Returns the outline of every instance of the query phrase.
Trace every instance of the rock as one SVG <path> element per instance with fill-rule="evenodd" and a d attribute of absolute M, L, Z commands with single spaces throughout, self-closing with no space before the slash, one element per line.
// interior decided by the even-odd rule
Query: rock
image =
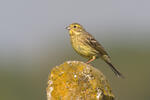
<path fill-rule="evenodd" d="M 108 82 L 103 74 L 99 70 L 95 68 L 90 65 L 83 62 L 77 61 L 67 61 L 60 65 L 55 67 L 51 70 L 51 74 L 49 75 L 47 91 L 47 100 L 114 100 L 114 96 L 112 93 L 111 87 L 109 86 Z"/>

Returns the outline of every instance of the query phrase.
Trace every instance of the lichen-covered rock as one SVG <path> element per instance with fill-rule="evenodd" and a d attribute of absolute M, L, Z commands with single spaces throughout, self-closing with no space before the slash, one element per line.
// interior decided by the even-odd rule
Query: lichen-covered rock
<path fill-rule="evenodd" d="M 51 71 L 51 73 L 48 80 L 47 95 L 47 99 L 50 100 L 114 100 L 114 96 L 108 83 L 108 82 L 105 77 L 100 71 L 88 64 L 78 61 L 68 61 L 56 67 L 54 67 Z"/>

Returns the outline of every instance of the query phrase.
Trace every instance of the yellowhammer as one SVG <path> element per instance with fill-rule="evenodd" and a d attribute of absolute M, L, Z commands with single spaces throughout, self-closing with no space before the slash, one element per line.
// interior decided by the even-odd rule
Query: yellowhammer
<path fill-rule="evenodd" d="M 71 39 L 71 43 L 76 52 L 80 54 L 80 55 L 89 59 L 90 60 L 86 63 L 89 63 L 96 59 L 96 58 L 100 58 L 99 57 L 103 59 L 111 68 L 112 70 L 115 74 L 116 75 L 119 77 L 121 76 L 122 78 L 123 76 L 112 64 L 109 56 L 105 50 L 99 42 L 91 35 L 83 28 L 83 26 L 77 23 L 72 23 L 74 24 L 71 24 L 67 27 L 65 28 L 69 30 L 70 37 Z"/>

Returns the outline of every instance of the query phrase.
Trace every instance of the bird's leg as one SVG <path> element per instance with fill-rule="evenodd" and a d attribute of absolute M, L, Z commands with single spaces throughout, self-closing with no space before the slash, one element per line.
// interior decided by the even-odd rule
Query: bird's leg
<path fill-rule="evenodd" d="M 86 62 L 88 64 L 96 59 L 96 57 L 94 55 L 91 60 L 90 58 L 90 60 Z"/>

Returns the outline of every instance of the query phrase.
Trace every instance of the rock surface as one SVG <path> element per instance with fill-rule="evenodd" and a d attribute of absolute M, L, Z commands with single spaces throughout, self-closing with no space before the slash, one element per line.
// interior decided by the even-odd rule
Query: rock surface
<path fill-rule="evenodd" d="M 95 68 L 90 65 L 83 62 L 77 61 L 67 61 L 60 65 L 55 67 L 51 70 L 51 74 L 49 75 L 47 91 L 47 100 L 114 100 L 114 96 L 112 93 L 111 87 L 109 86 L 108 82 L 105 77 L 99 70 Z"/>

